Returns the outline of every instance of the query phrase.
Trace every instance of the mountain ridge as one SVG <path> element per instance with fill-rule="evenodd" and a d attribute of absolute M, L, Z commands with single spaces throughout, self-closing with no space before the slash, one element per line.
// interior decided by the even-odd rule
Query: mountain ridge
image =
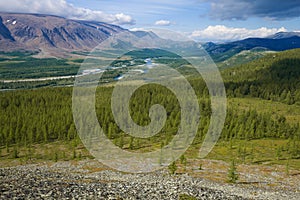
<path fill-rule="evenodd" d="M 33 14 L 11 13 L 0 13 L 0 33 L 1 49 L 8 51 L 18 50 L 22 49 L 29 50 L 37 50 L 46 49 L 51 52 L 62 50 L 68 51 L 85 50 L 90 50 L 107 38 L 112 35 L 127 30 L 118 26 L 104 23 L 103 22 L 85 21 L 67 19 L 62 17 L 51 15 Z"/>
<path fill-rule="evenodd" d="M 265 38 L 274 39 L 280 39 L 292 37 L 296 36 L 300 37 L 300 32 L 278 32 L 278 33 L 271 35 Z"/>
<path fill-rule="evenodd" d="M 214 60 L 220 62 L 225 60 L 245 50 L 250 50 L 257 49 L 271 51 L 282 51 L 292 49 L 300 48 L 300 37 L 296 35 L 292 35 L 291 37 L 283 37 L 275 39 L 271 38 L 248 38 L 241 40 L 222 44 L 208 43 L 204 44 L 203 46 L 207 52 L 211 55 Z"/>

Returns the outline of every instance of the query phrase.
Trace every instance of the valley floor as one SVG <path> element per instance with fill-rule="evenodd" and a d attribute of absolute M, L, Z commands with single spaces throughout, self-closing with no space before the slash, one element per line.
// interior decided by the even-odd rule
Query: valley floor
<path fill-rule="evenodd" d="M 19 165 L 12 167 L 4 167 L 0 168 L 0 199 L 110 199 L 284 199 L 295 200 L 300 198 L 299 177 L 299 171 L 291 171 L 289 176 L 284 175 L 280 166 L 270 166 L 240 165 L 238 168 L 240 179 L 236 184 L 231 184 L 225 183 L 224 178 L 227 174 L 228 164 L 222 161 L 206 160 L 201 160 L 202 166 L 202 170 L 198 170 L 199 163 L 194 160 L 188 160 L 190 165 L 185 169 L 179 165 L 178 174 L 172 176 L 165 170 L 158 171 L 146 174 L 130 174 L 122 173 L 111 170 L 94 160 L 88 159 L 78 161 L 68 161 L 50 162 L 50 161 L 34 164 Z"/>

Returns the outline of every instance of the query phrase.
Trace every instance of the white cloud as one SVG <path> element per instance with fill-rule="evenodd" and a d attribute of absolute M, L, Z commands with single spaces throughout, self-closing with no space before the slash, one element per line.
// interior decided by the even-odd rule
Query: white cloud
<path fill-rule="evenodd" d="M 155 25 L 160 26 L 167 26 L 171 25 L 171 22 L 167 20 L 158 20 L 160 21 L 156 21 L 155 24 Z"/>
<path fill-rule="evenodd" d="M 266 37 L 270 35 L 274 34 L 278 32 L 284 32 L 288 31 L 283 27 L 279 28 L 280 29 L 274 28 L 269 29 L 265 27 L 262 27 L 258 29 L 253 29 L 239 28 L 227 27 L 223 25 L 218 25 L 214 26 L 208 26 L 206 29 L 193 31 L 190 37 L 196 40 L 203 41 L 212 41 L 217 42 L 228 41 L 239 40 L 251 37 Z"/>
<path fill-rule="evenodd" d="M 148 29 L 142 28 L 132 28 L 128 30 L 135 32 L 136 31 L 150 31 Z"/>
<path fill-rule="evenodd" d="M 130 16 L 122 13 L 114 14 L 110 14 L 95 10 L 88 9 L 86 8 L 76 7 L 65 0 L 10 0 L 9 3 L 6 1 L 0 1 L 0 10 L 6 12 L 13 12 L 32 13 L 49 14 L 61 16 L 72 19 L 89 20 L 101 21 L 103 22 L 121 25 L 127 24 L 131 25 L 135 23 L 134 19 Z"/>

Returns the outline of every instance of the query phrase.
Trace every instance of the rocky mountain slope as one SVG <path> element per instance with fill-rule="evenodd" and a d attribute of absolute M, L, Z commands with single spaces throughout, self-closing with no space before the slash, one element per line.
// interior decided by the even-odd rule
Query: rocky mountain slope
<path fill-rule="evenodd" d="M 85 21 L 71 20 L 56 16 L 36 14 L 22 14 L 0 13 L 0 47 L 2 51 L 18 50 L 22 49 L 27 50 L 37 50 L 46 49 L 50 51 L 67 50 L 65 51 L 85 50 L 89 50 L 93 48 L 98 44 L 111 35 L 126 30 L 122 28 L 114 25 L 99 22 Z"/>

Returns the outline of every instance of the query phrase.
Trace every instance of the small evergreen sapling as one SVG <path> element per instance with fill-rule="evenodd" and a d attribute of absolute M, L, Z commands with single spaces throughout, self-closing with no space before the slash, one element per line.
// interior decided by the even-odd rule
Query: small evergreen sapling
<path fill-rule="evenodd" d="M 236 181 L 237 181 L 239 177 L 237 173 L 237 170 L 236 165 L 234 160 L 232 160 L 230 167 L 228 171 L 228 182 L 231 183 L 236 183 Z"/>

